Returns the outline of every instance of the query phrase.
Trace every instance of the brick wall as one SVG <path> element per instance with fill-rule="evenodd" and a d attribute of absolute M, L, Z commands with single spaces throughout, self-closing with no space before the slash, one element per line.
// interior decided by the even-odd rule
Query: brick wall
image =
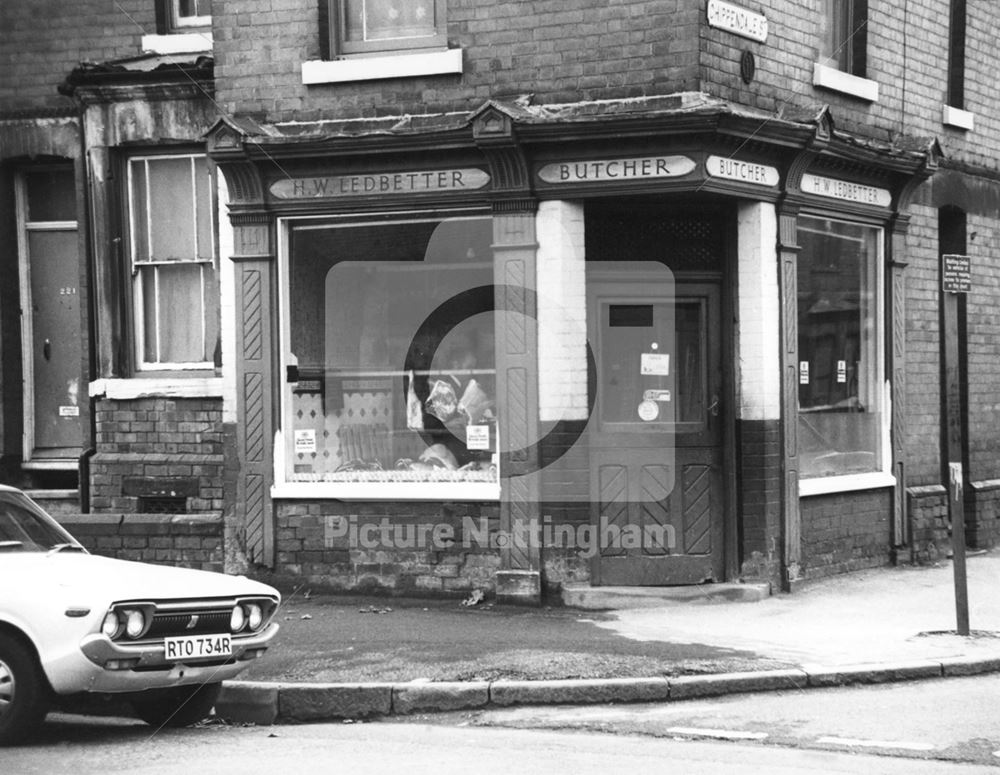
<path fill-rule="evenodd" d="M 976 113 L 976 127 L 971 133 L 943 126 L 940 116 L 946 93 L 948 30 L 941 0 L 912 0 L 905 9 L 893 3 L 870 3 L 867 76 L 879 84 L 879 101 L 872 103 L 812 85 L 812 67 L 819 58 L 821 0 L 756 0 L 742 5 L 769 18 L 769 37 L 761 44 L 706 25 L 705 0 L 630 0 L 611 4 L 590 0 L 451 0 L 448 5 L 448 44 L 463 49 L 463 74 L 305 87 L 301 82 L 301 63 L 321 56 L 320 16 L 316 0 L 217 0 L 213 14 L 220 102 L 227 113 L 249 113 L 275 121 L 443 111 L 476 107 L 493 97 L 531 93 L 538 103 L 637 97 L 700 90 L 772 113 L 829 103 L 839 127 L 884 140 L 897 135 L 941 138 L 949 156 L 996 170 L 1000 136 L 994 101 L 991 31 L 997 26 L 997 8 L 988 4 L 969 4 L 966 106 Z M 740 80 L 740 55 L 748 50 L 756 57 L 756 76 L 749 85 Z"/>
<path fill-rule="evenodd" d="M 142 34 L 156 32 L 153 0 L 76 0 L 70 3 L 59 0 L 25 0 L 0 3 L 0 113 L 59 109 L 69 111 L 74 107 L 71 99 L 58 95 L 57 87 L 74 67 L 85 61 L 97 62 L 140 54 L 139 42 Z"/>
<path fill-rule="evenodd" d="M 223 571 L 223 537 L 222 520 L 218 515 L 196 514 L 179 515 L 125 514 L 66 514 L 57 516 L 58 521 L 92 553 L 107 557 L 206 570 Z"/>
<path fill-rule="evenodd" d="M 186 399 L 144 398 L 132 400 L 98 400 L 96 406 L 96 453 L 91 462 L 91 507 L 96 512 L 135 512 L 139 510 L 140 496 L 184 498 L 185 511 L 222 513 L 223 507 L 224 454 L 221 399 Z"/>
<path fill-rule="evenodd" d="M 369 593 L 465 596 L 475 590 L 494 591 L 494 576 L 500 565 L 499 546 L 490 546 L 499 528 L 499 506 L 473 503 L 349 503 L 334 501 L 312 502 L 280 501 L 276 506 L 277 561 L 274 574 L 328 589 Z"/>
<path fill-rule="evenodd" d="M 940 559 L 944 559 L 950 551 L 951 543 L 949 531 L 947 491 L 943 485 L 929 485 L 907 488 L 907 506 L 911 527 L 911 559 L 918 563 L 932 563 Z"/>
<path fill-rule="evenodd" d="M 635 0 L 611 4 L 594 0 L 451 0 L 448 4 L 448 36 L 450 45 L 463 47 L 463 76 L 441 76 L 306 87 L 301 84 L 301 62 L 320 58 L 319 12 L 317 0 L 218 0 L 213 6 L 219 99 L 227 112 L 262 114 L 272 120 L 431 112 L 476 107 L 493 97 L 533 92 L 538 102 L 561 102 L 686 91 L 696 89 L 697 39 L 700 0 Z"/>
<path fill-rule="evenodd" d="M 868 568 L 887 565 L 892 561 L 891 546 L 891 493 L 885 490 L 808 497 L 800 500 L 802 528 L 802 567 L 805 578 L 811 579 Z"/>

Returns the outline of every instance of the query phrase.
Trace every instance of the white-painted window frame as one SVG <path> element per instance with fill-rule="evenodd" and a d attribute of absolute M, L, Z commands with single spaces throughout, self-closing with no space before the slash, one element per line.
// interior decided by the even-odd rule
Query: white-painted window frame
<path fill-rule="evenodd" d="M 288 443 L 283 431 L 294 427 L 294 411 L 290 386 L 282 378 L 279 402 L 280 426 L 275 433 L 273 451 L 273 483 L 270 494 L 273 499 L 333 499 L 349 501 L 472 501 L 495 502 L 500 499 L 501 488 L 500 482 L 333 482 L 296 482 L 288 480 L 286 459 Z M 290 366 L 298 366 L 291 353 L 290 236 L 292 226 L 313 221 L 318 224 L 340 221 L 345 227 L 358 223 L 358 217 L 353 215 L 325 216 L 277 218 L 279 303 L 278 309 L 280 361 L 278 374 L 283 376 Z M 448 218 L 448 211 L 439 209 L 431 213 L 410 210 L 381 213 L 387 223 L 408 220 L 425 220 L 432 217 Z"/>
<path fill-rule="evenodd" d="M 885 228 L 845 218 L 835 218 L 825 214 L 819 215 L 803 211 L 800 215 L 875 229 L 877 233 L 877 265 L 873 274 L 876 286 L 873 293 L 875 307 L 873 317 L 877 330 L 873 336 L 874 356 L 876 363 L 872 386 L 881 386 L 880 403 L 881 421 L 880 436 L 880 470 L 854 474 L 821 477 L 799 478 L 799 493 L 801 497 L 842 492 L 894 487 L 896 480 L 891 471 L 892 467 L 891 424 L 892 419 L 891 384 L 886 377 L 886 344 L 885 340 L 888 323 L 886 319 L 885 280 Z M 794 420 L 798 424 L 798 412 Z"/>
<path fill-rule="evenodd" d="M 196 265 L 200 267 L 200 292 L 202 351 L 206 351 L 208 293 L 210 288 L 206 282 L 206 267 L 217 273 L 218 267 L 215 225 L 209 230 L 211 235 L 210 259 L 199 258 L 197 241 L 198 233 L 197 161 L 206 158 L 204 153 L 174 154 L 138 155 L 129 158 L 126 163 L 130 275 L 132 280 L 134 354 L 136 371 L 168 371 L 203 370 L 215 368 L 213 361 L 174 362 L 160 360 L 159 355 L 162 346 L 159 335 L 159 292 L 154 292 L 157 333 L 157 359 L 149 362 L 145 358 L 145 339 L 147 323 L 144 311 L 144 285 L 148 280 L 146 270 L 150 269 L 154 283 L 158 283 L 161 266 Z M 196 242 L 193 259 L 164 261 L 152 258 L 152 230 L 149 225 L 152 221 L 149 166 L 153 162 L 188 158 L 191 162 L 192 219 L 195 224 L 193 231 Z M 137 261 L 139 236 L 136 229 L 134 164 L 144 164 L 146 186 L 144 202 L 148 261 Z M 213 207 L 209 203 L 207 217 L 214 221 Z"/>

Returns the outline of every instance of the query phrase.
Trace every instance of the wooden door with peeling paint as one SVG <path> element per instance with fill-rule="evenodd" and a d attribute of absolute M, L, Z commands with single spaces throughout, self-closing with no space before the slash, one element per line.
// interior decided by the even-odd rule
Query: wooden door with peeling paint
<path fill-rule="evenodd" d="M 59 166 L 24 170 L 17 177 L 17 188 L 22 344 L 24 426 L 23 467 L 31 469 L 62 470 L 76 468 L 82 448 L 81 393 L 87 387 L 81 385 L 83 336 L 81 332 L 81 295 L 79 285 L 79 247 L 73 167 Z"/>
<path fill-rule="evenodd" d="M 722 388 L 720 289 L 718 283 L 677 283 L 671 288 L 658 288 L 656 283 L 603 278 L 588 281 L 588 327 L 597 365 L 596 400 L 589 428 L 592 522 L 600 545 L 592 566 L 592 582 L 601 585 L 681 585 L 723 580 L 724 572 L 724 514 Z"/>

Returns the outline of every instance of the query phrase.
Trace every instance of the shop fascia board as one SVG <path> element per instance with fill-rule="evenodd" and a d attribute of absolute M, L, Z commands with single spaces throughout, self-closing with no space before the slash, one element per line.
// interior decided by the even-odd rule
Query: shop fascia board
<path fill-rule="evenodd" d="M 558 145 L 562 153 L 568 143 L 585 144 L 612 141 L 620 146 L 623 140 L 686 140 L 685 145 L 711 146 L 720 140 L 752 141 L 755 150 L 762 155 L 815 148 L 819 166 L 848 171 L 867 180 L 896 176 L 891 187 L 935 167 L 941 149 L 933 142 L 886 143 L 833 131 L 826 108 L 810 120 L 793 120 L 739 112 L 720 104 L 696 110 L 656 111 L 652 116 L 637 112 L 582 118 L 568 118 L 557 114 L 550 118 L 529 115 L 523 110 L 504 111 L 502 105 L 492 102 L 458 122 L 457 114 L 440 114 L 443 127 L 434 127 L 435 116 L 419 117 L 423 129 L 399 131 L 384 129 L 349 134 L 334 128 L 351 126 L 353 122 L 316 122 L 302 125 L 294 134 L 282 131 L 274 125 L 227 122 L 240 138 L 238 144 L 219 147 L 210 143 L 210 155 L 218 161 L 237 158 L 258 163 L 327 157 L 384 156 L 425 152 L 442 155 L 478 150 L 472 129 L 473 120 L 487 107 L 506 113 L 512 122 L 511 138 L 527 150 L 533 146 L 544 155 L 546 146 Z M 333 134 L 314 134 L 322 126 L 329 126 Z M 404 117 L 394 117 L 385 123 L 405 124 Z M 829 129 L 829 137 L 820 137 Z"/>

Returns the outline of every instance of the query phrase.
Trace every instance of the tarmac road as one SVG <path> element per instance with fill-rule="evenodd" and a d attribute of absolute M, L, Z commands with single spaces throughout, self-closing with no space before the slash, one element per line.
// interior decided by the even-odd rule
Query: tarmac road
<path fill-rule="evenodd" d="M 47 724 L 45 739 L 34 746 L 5 750 L 1 761 L 4 775 L 105 775 L 110 772 L 140 775 L 188 775 L 199 772 L 214 775 L 272 775 L 294 769 L 301 773 L 444 775 L 451 773 L 542 775 L 605 775 L 616 772 L 663 772 L 690 775 L 788 775 L 792 773 L 823 773 L 881 775 L 956 775 L 996 774 L 997 768 L 827 751 L 813 751 L 713 742 L 685 741 L 565 732 L 430 726 L 421 723 L 323 724 L 274 728 L 219 726 L 152 733 L 150 728 L 121 720 L 61 717 Z"/>
<path fill-rule="evenodd" d="M 1000 712 L 996 709 L 1000 691 L 1000 674 L 972 677 L 731 696 L 671 703 L 512 708 L 423 717 L 433 723 L 530 729 L 572 730 L 613 735 L 639 735 L 677 739 L 713 739 L 794 748 L 875 753 L 892 757 L 985 764 L 1000 768 Z"/>

